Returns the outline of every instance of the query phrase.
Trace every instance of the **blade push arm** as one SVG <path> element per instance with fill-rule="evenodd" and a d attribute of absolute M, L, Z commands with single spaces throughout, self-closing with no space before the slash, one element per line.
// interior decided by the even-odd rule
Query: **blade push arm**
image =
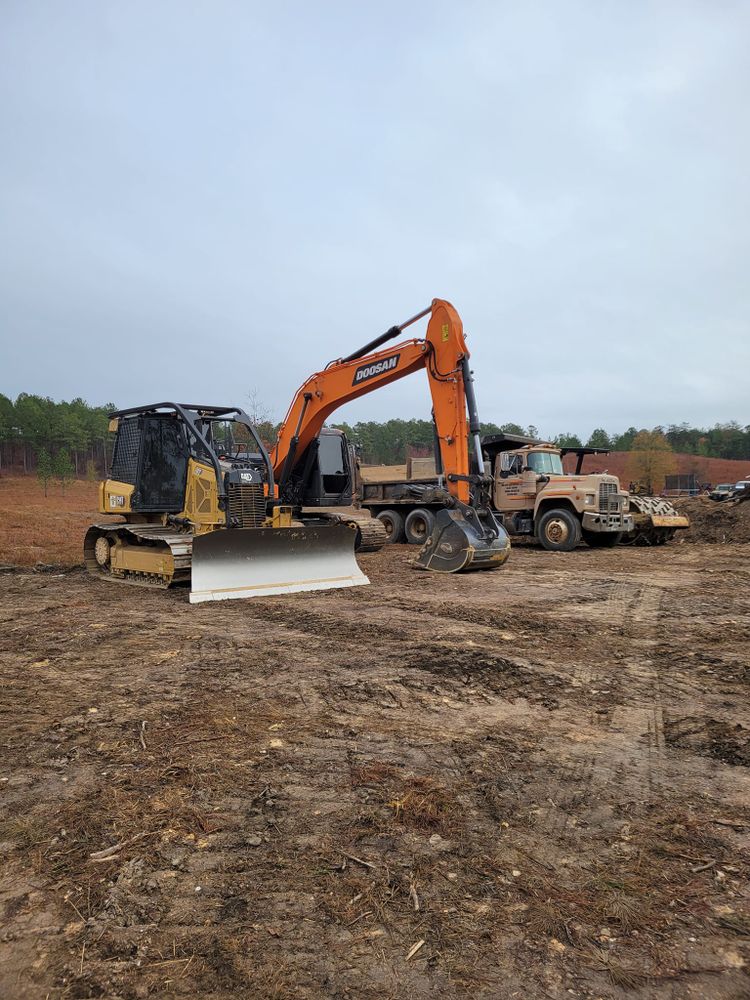
<path fill-rule="evenodd" d="M 472 434 L 478 439 L 479 430 L 468 362 L 469 356 L 459 315 L 448 301 L 435 299 L 430 307 L 346 357 L 331 363 L 325 370 L 313 374 L 298 390 L 281 427 L 272 459 L 276 478 L 283 484 L 291 474 L 297 459 L 318 435 L 328 417 L 338 408 L 355 399 L 423 368 L 427 370 L 443 470 L 451 493 L 464 503 L 469 503 L 469 483 L 465 478 L 469 473 L 467 402 L 468 398 Z M 408 326 L 426 315 L 430 316 L 425 338 L 408 340 L 380 350 L 373 349 L 396 337 Z M 481 449 L 478 456 L 481 469 Z"/>

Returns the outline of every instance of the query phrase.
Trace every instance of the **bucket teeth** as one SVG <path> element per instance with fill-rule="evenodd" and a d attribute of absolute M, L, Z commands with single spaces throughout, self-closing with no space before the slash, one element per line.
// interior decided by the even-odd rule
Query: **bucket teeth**
<path fill-rule="evenodd" d="M 320 590 L 336 589 L 368 584 L 369 580 L 357 565 L 354 553 L 355 531 L 343 525 L 313 527 L 223 529 L 196 536 L 193 541 L 190 602 L 194 603 Z"/>

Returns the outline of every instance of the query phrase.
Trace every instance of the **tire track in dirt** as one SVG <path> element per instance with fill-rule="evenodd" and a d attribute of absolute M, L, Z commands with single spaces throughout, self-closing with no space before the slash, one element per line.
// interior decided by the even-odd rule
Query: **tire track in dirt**
<path fill-rule="evenodd" d="M 623 748 L 626 755 L 625 767 L 618 777 L 630 789 L 635 800 L 644 803 L 653 801 L 663 777 L 665 750 L 662 687 L 658 666 L 652 654 L 656 645 L 659 614 L 665 591 L 657 585 L 642 585 L 630 610 L 629 619 L 638 629 L 638 654 L 625 661 L 625 667 L 634 684 L 626 688 L 635 694 L 632 702 L 615 708 L 610 725 L 610 733 L 621 732 Z M 614 769 L 603 773 L 607 785 L 614 775 Z"/>
<path fill-rule="evenodd" d="M 605 717 L 595 717 L 590 731 L 577 731 L 566 734 L 574 746 L 568 752 L 569 761 L 557 769 L 558 786 L 547 799 L 550 808 L 542 811 L 541 826 L 552 837 L 577 837 L 578 815 L 600 808 L 610 797 L 607 791 L 616 786 L 618 798 L 624 793 L 633 801 L 646 804 L 657 796 L 664 762 L 664 726 L 660 677 L 653 660 L 648 654 L 656 644 L 656 632 L 663 591 L 656 585 L 643 585 L 631 580 L 620 580 L 612 586 L 603 614 L 606 620 L 621 623 L 624 632 L 638 631 L 637 650 L 617 664 L 627 675 L 627 683 L 623 684 L 625 701 L 612 707 Z M 614 664 L 604 662 L 593 664 L 588 660 L 575 666 L 572 681 L 574 686 L 606 690 Z M 602 722 L 607 729 L 601 733 Z"/>

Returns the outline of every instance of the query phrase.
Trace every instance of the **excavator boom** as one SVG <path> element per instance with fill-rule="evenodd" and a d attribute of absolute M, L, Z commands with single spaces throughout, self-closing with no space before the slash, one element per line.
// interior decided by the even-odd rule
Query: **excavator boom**
<path fill-rule="evenodd" d="M 446 509 L 439 514 L 435 529 L 416 560 L 421 567 L 450 573 L 469 568 L 492 568 L 506 561 L 510 546 L 506 533 L 484 504 L 475 502 L 484 481 L 484 469 L 479 436 L 479 424 L 468 351 L 459 314 L 448 301 L 437 299 L 427 308 L 346 357 L 332 362 L 323 370 L 310 376 L 297 391 L 280 429 L 271 461 L 282 499 L 291 487 L 300 463 L 333 412 L 349 402 L 424 368 L 427 372 L 431 395 L 440 469 L 445 492 Z M 400 336 L 410 325 L 429 315 L 425 338 L 405 340 L 383 349 L 381 345 Z M 473 442 L 476 470 L 472 475 L 469 454 L 469 434 Z"/>

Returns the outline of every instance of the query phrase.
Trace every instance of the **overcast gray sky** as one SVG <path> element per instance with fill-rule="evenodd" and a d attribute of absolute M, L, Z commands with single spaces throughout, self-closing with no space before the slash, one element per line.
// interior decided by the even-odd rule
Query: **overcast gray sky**
<path fill-rule="evenodd" d="M 245 404 L 252 386 L 278 419 L 304 377 L 442 296 L 454 302 L 468 331 L 482 419 L 536 424 L 543 433 L 687 421 L 704 425 L 733 418 L 749 423 L 750 3 L 740 2 L 408 2 L 99 2 L 2 0 L 0 7 L 0 328 L 0 390 L 131 405 L 163 399 Z M 349 421 L 430 415 L 426 379 L 419 372 L 338 412 Z"/>

